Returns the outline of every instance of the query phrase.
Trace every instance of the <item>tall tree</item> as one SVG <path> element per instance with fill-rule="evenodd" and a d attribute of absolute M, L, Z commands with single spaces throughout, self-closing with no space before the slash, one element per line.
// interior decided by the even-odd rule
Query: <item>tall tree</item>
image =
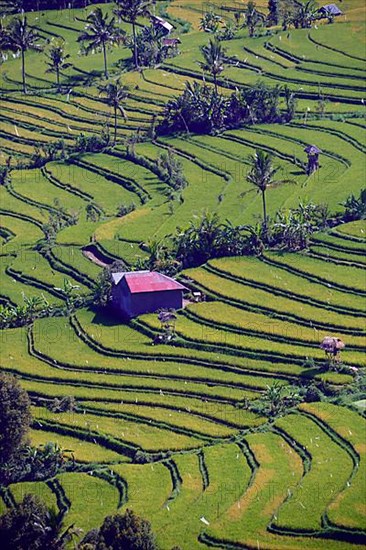
<path fill-rule="evenodd" d="M 134 64 L 137 69 L 139 66 L 138 53 L 136 31 L 136 23 L 138 17 L 146 17 L 150 15 L 149 8 L 153 0 L 121 0 L 116 2 L 117 6 L 114 12 L 119 17 L 128 22 L 132 25 L 133 38 L 134 52 Z"/>
<path fill-rule="evenodd" d="M 268 10 L 269 10 L 267 22 L 268 21 L 268 26 L 277 25 L 279 24 L 280 16 L 280 0 L 268 0 Z"/>
<path fill-rule="evenodd" d="M 114 550 L 157 550 L 157 546 L 155 541 L 155 537 L 152 531 L 150 523 L 137 515 L 132 511 L 128 509 L 123 515 L 119 514 L 106 517 L 99 531 L 98 541 L 96 547 L 97 550 L 107 549 Z"/>
<path fill-rule="evenodd" d="M 319 17 L 318 10 L 318 6 L 314 0 L 309 0 L 303 3 L 301 2 L 297 3 L 297 8 L 294 17 L 294 23 L 296 28 L 310 28 L 313 21 Z"/>
<path fill-rule="evenodd" d="M 15 377 L 1 372 L 0 377 L 0 464 L 5 462 L 15 455 L 18 451 L 26 442 L 28 432 L 31 421 L 30 402 L 27 392 L 21 386 Z"/>
<path fill-rule="evenodd" d="M 7 27 L 1 27 L 0 32 L 0 47 L 2 50 L 15 52 L 16 54 L 20 54 L 21 58 L 22 76 L 22 82 L 23 92 L 27 93 L 25 62 L 25 55 L 28 50 L 41 51 L 42 49 L 40 42 L 40 35 L 28 25 L 26 17 L 15 17 Z"/>
<path fill-rule="evenodd" d="M 2 550 L 42 550 L 46 548 L 50 550 L 64 550 L 73 537 L 80 534 L 80 530 L 74 529 L 73 525 L 64 529 L 62 522 L 62 517 L 53 509 L 48 509 L 45 504 L 33 495 L 27 494 L 21 502 L 0 517 L 0 537 Z"/>
<path fill-rule="evenodd" d="M 200 66 L 204 71 L 208 72 L 212 75 L 214 82 L 215 92 L 217 96 L 218 90 L 217 79 L 220 74 L 224 71 L 225 67 L 225 50 L 220 42 L 216 40 L 210 39 L 209 44 L 202 47 L 201 51 L 204 57 L 204 62 L 199 62 Z"/>
<path fill-rule="evenodd" d="M 255 30 L 258 25 L 264 21 L 264 16 L 257 10 L 255 2 L 249 0 L 245 10 L 245 25 L 247 26 L 249 33 L 249 37 L 253 37 Z"/>
<path fill-rule="evenodd" d="M 59 39 L 52 43 L 51 44 L 49 50 L 46 54 L 48 61 L 46 62 L 48 66 L 46 73 L 55 73 L 56 75 L 57 89 L 60 90 L 60 72 L 72 66 L 72 64 L 66 61 L 70 58 L 70 55 L 65 53 L 65 42 L 61 39 Z"/>
<path fill-rule="evenodd" d="M 251 163 L 251 168 L 247 176 L 247 181 L 255 186 L 262 196 L 263 222 L 264 233 L 266 235 L 267 225 L 266 190 L 270 187 L 274 187 L 284 183 L 290 182 L 290 180 L 276 180 L 275 176 L 279 169 L 280 168 L 273 165 L 272 156 L 261 150 L 257 150 L 255 154 L 250 156 L 249 159 Z"/>
<path fill-rule="evenodd" d="M 102 10 L 98 7 L 88 15 L 87 19 L 88 23 L 78 38 L 78 42 L 82 43 L 86 55 L 96 50 L 103 52 L 104 64 L 104 73 L 106 78 L 108 78 L 107 53 L 107 49 L 112 46 L 120 44 L 124 36 L 124 32 L 116 26 L 114 17 L 108 18 L 108 14 L 103 14 Z"/>
<path fill-rule="evenodd" d="M 122 103 L 126 100 L 128 96 L 128 92 L 126 87 L 121 83 L 120 79 L 115 80 L 114 82 L 109 82 L 105 87 L 101 88 L 101 93 L 105 94 L 107 98 L 107 103 L 113 108 L 114 118 L 114 145 L 116 144 L 117 136 L 117 116 L 119 112 L 126 121 L 127 115 L 122 105 Z"/>

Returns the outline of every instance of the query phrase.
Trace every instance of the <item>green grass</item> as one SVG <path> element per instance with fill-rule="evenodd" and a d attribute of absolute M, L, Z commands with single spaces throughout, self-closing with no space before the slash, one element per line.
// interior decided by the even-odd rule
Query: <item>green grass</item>
<path fill-rule="evenodd" d="M 320 282 L 311 281 L 304 277 L 287 271 L 285 266 L 270 265 L 256 258 L 246 257 L 241 258 L 228 258 L 210 261 L 208 265 L 213 267 L 223 273 L 245 281 L 259 283 L 264 288 L 268 288 L 273 291 L 280 291 L 292 297 L 300 297 L 308 301 L 312 301 L 329 310 L 329 306 L 342 309 L 347 309 L 365 311 L 365 307 L 360 299 L 348 293 L 336 289 Z"/>
<path fill-rule="evenodd" d="M 341 234 L 346 236 L 355 237 L 362 240 L 366 239 L 365 235 L 366 231 L 365 223 L 364 219 L 359 221 L 356 221 L 345 224 L 336 228 L 337 233 L 341 233 Z"/>
<path fill-rule="evenodd" d="M 124 458 L 119 454 L 108 449 L 103 448 L 102 446 L 78 439 L 79 438 L 59 434 L 45 430 L 31 430 L 30 435 L 31 444 L 38 447 L 49 442 L 53 442 L 59 445 L 64 451 L 68 451 L 67 456 L 73 455 L 76 461 L 80 462 L 105 463 L 120 461 Z"/>
<path fill-rule="evenodd" d="M 277 296 L 271 292 L 255 288 L 249 285 L 229 280 L 223 276 L 219 276 L 203 268 L 185 270 L 184 274 L 202 286 L 203 290 L 215 293 L 219 298 L 230 301 L 245 308 L 249 306 L 259 311 L 267 311 L 271 314 L 276 315 L 280 315 L 286 318 L 295 320 L 299 319 L 301 323 L 311 327 L 315 327 L 327 325 L 334 327 L 339 330 L 349 329 L 363 331 L 364 327 L 364 320 L 360 318 L 348 316 L 344 314 L 334 312 L 330 310 L 326 312 L 318 307 L 299 302 L 293 299 L 281 296 Z"/>
<path fill-rule="evenodd" d="M 236 332 L 243 332 L 256 333 L 269 340 L 279 338 L 289 343 L 293 342 L 308 343 L 314 346 L 318 346 L 320 342 L 329 332 L 307 327 L 302 327 L 295 323 L 291 323 L 260 314 L 243 310 L 223 303 L 215 301 L 211 302 L 190 305 L 186 310 L 187 313 L 193 313 L 196 319 L 205 323 L 212 323 L 215 327 L 224 329 L 227 327 Z M 341 336 L 350 346 L 354 345 L 362 347 L 365 343 L 365 338 L 348 335 Z"/>
<path fill-rule="evenodd" d="M 57 511 L 58 510 L 57 505 L 56 496 L 51 490 L 45 482 L 19 482 L 21 483 L 11 484 L 10 486 L 10 490 L 16 502 L 19 503 L 24 499 L 25 495 L 30 494 L 34 495 L 40 499 L 41 501 L 45 503 L 48 508 L 53 508 Z"/>
<path fill-rule="evenodd" d="M 76 460 L 106 472 L 115 471 L 127 484 L 126 500 L 122 503 L 116 487 L 93 474 L 69 473 L 56 476 L 71 504 L 64 521 L 86 531 L 101 524 L 105 516 L 130 508 L 150 520 L 161 550 L 178 545 L 184 550 L 203 549 L 212 544 L 224 548 L 340 550 L 361 548 L 347 536 L 347 530 L 365 530 L 365 444 L 364 419 L 353 410 L 323 402 L 301 405 L 298 412 L 283 415 L 273 426 L 288 433 L 274 432 L 272 425 L 246 407 L 272 384 L 302 383 L 311 377 L 335 390 L 354 381 L 353 376 L 319 368 L 325 357 L 318 344 L 325 335 L 339 336 L 347 344 L 342 356 L 344 363 L 364 366 L 365 292 L 364 260 L 365 222 L 357 220 L 314 235 L 309 254 L 265 253 L 264 258 L 222 258 L 183 273 L 208 295 L 208 301 L 191 305 L 177 315 L 177 339 L 168 345 L 152 345 L 153 335 L 161 329 L 156 315 L 146 315 L 126 325 L 106 312 L 80 308 L 72 319 L 59 317 L 37 320 L 32 327 L 3 330 L 0 368 L 17 376 L 36 404 L 72 395 L 78 404 L 76 412 L 55 414 L 42 407 L 32 407 L 37 421 L 30 435 L 35 446 L 51 441 L 73 451 Z M 272 154 L 280 177 L 293 182 L 267 189 L 268 214 L 273 218 L 279 209 L 296 208 L 300 201 L 328 205 L 331 216 L 341 212 L 350 192 L 358 197 L 365 178 L 364 89 L 364 7 L 359 0 L 350 0 L 333 26 L 321 23 L 310 29 L 263 29 L 251 40 L 245 28 L 222 46 L 244 64 L 227 66 L 220 78 L 223 93 L 261 81 L 272 86 L 287 84 L 297 95 L 296 115 L 292 123 L 249 126 L 208 136 L 172 136 L 135 143 L 136 153 L 153 162 L 170 146 L 182 164 L 188 185 L 170 205 L 169 186 L 148 169 L 125 158 L 127 138 L 137 131 L 144 141 L 154 114 L 159 122 L 165 102 L 181 93 L 187 81 L 202 80 L 200 47 L 208 42 L 209 34 L 198 31 L 203 4 L 197 0 L 174 0 L 167 6 L 157 6 L 157 14 L 188 20 L 192 30 L 181 36 L 180 55 L 153 69 L 130 70 L 131 51 L 123 46 L 108 52 L 109 74 L 130 88 L 125 105 L 128 121 L 118 117 L 117 146 L 102 153 L 75 154 L 70 162 L 49 161 L 43 169 L 26 169 L 36 144 L 63 139 L 69 148 L 80 134 L 97 135 L 108 125 L 113 133 L 112 110 L 99 90 L 103 82 L 103 53 L 81 57 L 77 38 L 92 7 L 76 10 L 31 12 L 27 18 L 48 37 L 63 36 L 72 66 L 61 74 L 62 93 L 56 93 L 54 75 L 47 74 L 44 54 L 26 52 L 27 95 L 21 93 L 20 60 L 11 57 L 1 65 L 0 166 L 4 166 L 11 154 L 11 184 L 0 187 L 1 300 L 21 304 L 23 291 L 28 297 L 44 295 L 51 304 L 63 303 L 51 290 L 63 286 L 64 277 L 79 285 L 85 294 L 102 270 L 83 255 L 82 248 L 96 240 L 100 249 L 133 265 L 146 256 L 141 243 L 164 239 L 207 210 L 234 224 L 256 224 L 261 218 L 261 196 L 246 180 L 250 157 L 257 148 Z M 35 250 L 51 211 L 59 205 L 78 215 L 78 223 L 57 233 L 49 262 Z M 10 487 L 17 501 L 25 491 L 36 492 L 50 504 L 56 504 L 55 495 L 45 483 L 25 483 Z M 311 143 L 321 147 L 320 170 L 308 178 L 301 166 L 307 159 L 303 149 Z M 171 459 L 142 465 L 131 463 L 136 450 L 172 452 Z M 86 207 L 93 203 L 101 214 L 97 222 L 86 220 Z M 117 207 L 134 203 L 136 207 L 129 215 L 116 217 Z M 325 117 L 317 116 L 319 91 L 326 97 Z M 213 2 L 226 21 L 233 14 L 224 8 L 238 6 Z M 303 363 L 306 358 L 316 359 L 315 368 Z M 261 12 L 268 10 L 265 0 L 258 1 Z M 112 4 L 101 4 L 101 8 L 111 14 Z M 318 533 L 318 537 L 306 536 L 300 529 Z M 345 529 L 344 539 L 337 539 L 337 529 Z M 120 26 L 131 34 L 131 25 L 123 22 Z M 353 407 L 362 406 L 361 395 Z"/>
<path fill-rule="evenodd" d="M 128 205 L 134 202 L 138 204 L 139 202 L 137 197 L 122 186 L 117 184 L 114 184 L 98 174 L 84 167 L 80 167 L 74 164 L 66 164 L 59 162 L 47 164 L 47 169 L 55 179 L 62 184 L 69 187 L 70 191 L 79 191 L 86 195 L 86 201 L 91 201 L 97 205 L 108 215 L 116 215 L 117 207 L 122 204 Z M 85 210 L 86 203 L 82 206 Z M 111 194 L 111 187 L 113 191 Z"/>
<path fill-rule="evenodd" d="M 49 420 L 61 427 L 65 426 L 71 428 L 80 428 L 89 433 L 96 433 L 111 437 L 123 442 L 138 446 L 148 451 L 155 451 L 172 449 L 176 450 L 193 448 L 198 446 L 202 443 L 198 438 L 190 437 L 178 434 L 168 429 L 161 429 L 154 426 L 150 426 L 148 420 L 144 423 L 87 413 L 88 414 L 74 413 L 51 413 L 46 409 L 33 407 L 33 417 L 42 422 L 42 420 Z"/>
<path fill-rule="evenodd" d="M 319 360 L 324 358 L 324 352 L 318 346 L 310 348 L 299 345 L 291 345 L 291 343 L 282 343 L 269 340 L 254 336 L 228 332 L 221 328 L 205 326 L 199 323 L 183 317 L 179 317 L 176 326 L 176 331 L 177 335 L 194 343 L 199 347 L 200 343 L 216 346 L 225 350 L 236 350 L 237 353 L 242 353 L 251 352 L 258 355 L 264 353 L 274 357 L 286 357 L 292 360 L 304 360 L 309 357 Z M 151 315 L 142 317 L 142 321 L 152 328 L 159 329 L 161 323 L 154 317 Z M 347 356 L 350 362 L 354 362 L 360 365 L 364 365 L 363 353 L 351 352 Z"/>
<path fill-rule="evenodd" d="M 310 470 L 305 474 L 299 485 L 291 490 L 290 498 L 284 503 L 279 511 L 275 524 L 283 529 L 294 530 L 298 529 L 309 532 L 321 530 L 322 526 L 322 515 L 324 511 L 334 499 L 334 495 L 341 491 L 352 474 L 353 464 L 351 457 L 330 437 L 318 426 L 307 418 L 300 415 L 290 415 L 277 421 L 275 425 L 304 447 L 311 458 Z M 317 499 L 313 498 L 316 493 Z"/>
<path fill-rule="evenodd" d="M 358 465 L 355 474 L 350 483 L 337 495 L 336 499 L 332 502 L 327 511 L 328 517 L 332 523 L 341 527 L 366 529 L 366 510 L 362 503 L 364 490 L 366 485 L 365 466 L 364 466 L 366 450 L 365 449 L 365 420 L 356 413 L 345 408 L 338 407 L 328 403 L 320 403 L 318 404 L 307 404 L 301 405 L 300 409 L 318 418 L 332 429 L 341 437 L 350 443 L 359 457 Z"/>
<path fill-rule="evenodd" d="M 66 494 L 67 498 L 71 501 L 71 505 L 64 519 L 66 525 L 74 524 L 79 528 L 83 529 L 85 533 L 92 528 L 99 527 L 103 522 L 106 515 L 111 515 L 117 513 L 118 499 L 118 493 L 116 489 L 105 481 L 84 473 L 67 473 L 57 476 Z"/>
<path fill-rule="evenodd" d="M 356 268 L 343 266 L 335 266 L 317 259 L 309 258 L 305 255 L 300 254 L 270 253 L 266 253 L 266 257 L 270 260 L 292 269 L 301 274 L 303 273 L 312 277 L 323 280 L 328 284 L 333 285 L 337 288 L 341 288 L 354 292 L 361 291 L 363 294 L 365 291 L 365 276 L 363 271 Z"/>

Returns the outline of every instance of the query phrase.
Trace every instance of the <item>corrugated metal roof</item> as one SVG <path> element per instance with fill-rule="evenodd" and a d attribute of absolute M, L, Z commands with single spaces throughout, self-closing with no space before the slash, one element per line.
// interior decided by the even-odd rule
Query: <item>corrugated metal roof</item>
<path fill-rule="evenodd" d="M 329 4 L 322 7 L 317 11 L 321 12 L 328 13 L 332 15 L 342 15 L 343 13 L 340 9 L 336 4 Z"/>
<path fill-rule="evenodd" d="M 157 292 L 158 291 L 183 290 L 188 290 L 182 284 L 167 276 L 158 272 L 140 271 L 133 272 L 127 272 L 113 273 L 112 278 L 115 285 L 118 285 L 122 278 L 125 278 L 128 287 L 131 293 Z"/>
<path fill-rule="evenodd" d="M 172 27 L 174 26 L 162 18 L 158 16 L 151 16 L 152 21 L 153 19 L 154 24 L 162 26 L 164 28 L 170 32 L 174 27 Z"/>

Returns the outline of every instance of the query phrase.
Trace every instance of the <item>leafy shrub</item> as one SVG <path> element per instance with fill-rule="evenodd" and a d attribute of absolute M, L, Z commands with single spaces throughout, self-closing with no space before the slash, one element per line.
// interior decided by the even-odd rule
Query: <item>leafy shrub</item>
<path fill-rule="evenodd" d="M 24 497 L 23 501 L 0 517 L 0 536 L 3 550 L 12 550 L 16 548 L 18 550 L 41 550 L 44 548 L 56 548 L 54 539 L 56 534 L 52 525 L 56 513 L 51 513 L 43 503 L 38 498 L 29 494 Z M 64 545 L 60 545 L 60 550 L 64 549 Z"/>
<path fill-rule="evenodd" d="M 31 421 L 30 402 L 27 392 L 23 389 L 15 377 L 2 373 L 0 375 L 0 465 L 9 460 L 13 455 L 18 453 L 18 451 L 26 441 Z"/>
<path fill-rule="evenodd" d="M 157 160 L 157 166 L 161 172 L 163 177 L 163 180 L 167 182 L 175 191 L 179 191 L 185 188 L 187 184 L 187 181 L 184 175 L 182 165 L 178 158 L 174 154 L 169 148 L 166 153 L 164 152 L 160 154 Z"/>
<path fill-rule="evenodd" d="M 122 217 L 135 210 L 136 206 L 134 203 L 130 203 L 132 204 L 126 205 L 122 204 L 118 206 L 116 214 L 118 217 Z"/>
<path fill-rule="evenodd" d="M 30 161 L 30 166 L 34 168 L 38 168 L 44 166 L 48 162 L 56 160 L 64 160 L 67 156 L 67 149 L 65 143 L 63 139 L 49 143 L 35 146 L 33 154 Z"/>
<path fill-rule="evenodd" d="M 137 515 L 131 510 L 127 509 L 123 515 L 119 514 L 106 517 L 99 531 L 95 548 L 97 550 L 157 550 L 157 546 L 155 541 L 155 537 L 152 531 L 150 523 Z"/>
<path fill-rule="evenodd" d="M 66 412 L 70 412 L 75 410 L 77 405 L 76 401 L 74 396 L 66 396 L 60 399 L 58 398 L 53 399 L 50 403 L 49 403 L 47 408 L 51 411 L 55 413 Z"/>
<path fill-rule="evenodd" d="M 364 219 L 366 218 L 366 187 L 360 191 L 360 195 L 357 199 L 352 193 L 342 205 L 345 209 L 344 216 L 344 221 L 348 222 L 349 221 Z"/>
<path fill-rule="evenodd" d="M 308 247 L 309 241 L 312 234 L 316 231 L 326 228 L 329 216 L 329 212 L 326 205 L 318 205 L 311 203 L 302 203 L 295 209 L 290 209 L 287 211 L 281 211 L 277 212 L 274 222 L 270 223 L 267 234 L 267 245 L 274 247 L 279 247 L 291 251 L 301 250 Z"/>
<path fill-rule="evenodd" d="M 127 265 L 121 260 L 117 260 L 110 265 L 105 267 L 102 272 L 99 276 L 93 290 L 93 303 L 98 306 L 107 306 L 110 302 L 112 286 L 112 274 L 121 271 L 128 271 Z"/>
<path fill-rule="evenodd" d="M 316 386 L 312 385 L 310 385 L 307 389 L 305 394 L 304 397 L 305 402 L 309 403 L 312 402 L 317 402 L 321 401 L 322 397 L 322 393 L 321 392 Z"/>
<path fill-rule="evenodd" d="M 104 129 L 100 135 L 86 136 L 83 134 L 81 134 L 77 137 L 75 147 L 75 151 L 83 153 L 86 152 L 98 152 L 102 151 L 109 146 L 110 142 L 109 129 Z"/>
<path fill-rule="evenodd" d="M 287 108 L 284 115 L 280 110 L 280 96 L 283 90 L 280 86 L 270 87 L 260 82 L 251 87 L 235 91 L 229 97 L 218 94 L 214 87 L 196 82 L 192 83 L 187 82 L 185 89 L 182 95 L 169 101 L 166 105 L 163 114 L 163 120 L 157 129 L 157 133 L 164 134 L 179 132 L 209 133 L 231 127 L 236 127 L 242 124 L 254 124 L 290 121 L 294 115 L 295 109 L 295 96 L 287 92 Z"/>

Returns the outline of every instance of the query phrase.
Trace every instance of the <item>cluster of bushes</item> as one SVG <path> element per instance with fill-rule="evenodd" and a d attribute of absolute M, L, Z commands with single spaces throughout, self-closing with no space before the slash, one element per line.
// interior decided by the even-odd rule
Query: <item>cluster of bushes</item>
<path fill-rule="evenodd" d="M 35 0 L 12 0 L 9 4 L 13 12 L 19 13 L 23 10 L 24 12 L 36 10 L 51 10 L 60 9 L 64 10 L 70 8 L 83 8 L 92 4 L 101 3 L 97 0 L 37 0 L 35 3 Z"/>
<path fill-rule="evenodd" d="M 164 45 L 163 38 L 153 25 L 143 27 L 141 31 L 137 33 L 136 42 L 138 61 L 139 66 L 144 67 L 154 67 L 164 62 L 165 59 L 173 57 L 179 54 L 178 46 L 168 46 Z M 126 44 L 131 50 L 134 53 L 135 43 L 132 37 L 126 37 Z"/>
<path fill-rule="evenodd" d="M 342 205 L 345 209 L 343 220 L 346 222 L 365 219 L 366 217 L 366 188 L 361 190 L 359 197 L 355 197 L 352 193 Z"/>
<path fill-rule="evenodd" d="M 49 480 L 66 470 L 67 461 L 62 450 L 55 443 L 48 443 L 42 447 L 34 448 L 27 444 L 29 429 L 32 421 L 29 396 L 14 377 L 6 374 L 0 374 L 0 483 L 4 488 L 15 482 Z M 29 494 L 19 503 L 9 501 L 11 508 L 0 517 L 0 539 L 3 550 L 47 548 L 51 550 L 65 550 L 74 538 L 80 537 L 82 531 L 73 525 L 65 528 L 63 524 L 63 513 L 47 506 L 35 496 Z M 132 550 L 157 550 L 157 545 L 149 522 L 137 516 L 129 509 L 122 515 L 106 517 L 101 527 L 86 534 L 77 547 L 81 550 L 103 550 L 108 548 Z"/>
<path fill-rule="evenodd" d="M 76 153 L 97 152 L 102 152 L 112 145 L 110 137 L 109 127 L 104 127 L 100 134 L 96 134 L 88 136 L 82 133 L 78 135 L 73 146 L 67 146 L 64 140 L 62 139 L 43 144 L 36 145 L 32 154 L 27 164 L 19 163 L 17 167 L 21 169 L 22 165 L 26 168 L 40 168 L 49 162 L 59 160 L 63 161 L 68 159 L 72 155 Z M 0 170 L 0 184 L 6 184 L 9 176 L 10 166 L 6 166 Z"/>
<path fill-rule="evenodd" d="M 28 440 L 29 436 L 29 430 L 32 420 L 30 409 L 30 400 L 27 393 L 13 376 L 2 373 L 0 377 L 0 484 L 7 486 L 12 483 L 26 480 L 31 481 L 49 479 L 61 471 L 65 463 L 65 458 L 61 449 L 53 443 L 49 443 L 42 447 L 38 448 L 31 447 Z"/>
<path fill-rule="evenodd" d="M 150 255 L 148 259 L 140 260 L 139 268 L 161 270 L 171 275 L 183 268 L 194 267 L 204 263 L 211 259 L 228 256 L 260 255 L 265 247 L 294 251 L 306 248 L 313 232 L 327 227 L 329 213 L 325 205 L 316 205 L 312 203 L 304 204 L 300 203 L 299 208 L 278 212 L 274 220 L 267 220 L 266 225 L 248 226 L 236 226 L 227 221 L 221 222 L 218 215 L 206 212 L 198 219 L 191 222 L 186 229 L 178 228 L 175 234 L 163 243 L 147 243 L 146 248 Z"/>
<path fill-rule="evenodd" d="M 136 209 L 136 205 L 133 202 L 127 205 L 123 204 L 122 204 L 118 206 L 117 211 L 116 213 L 117 217 L 122 217 L 128 214 Z"/>
<path fill-rule="evenodd" d="M 187 181 L 184 175 L 182 164 L 170 148 L 165 152 L 161 153 L 155 162 L 150 160 L 143 156 L 137 154 L 135 150 L 134 143 L 128 143 L 127 147 L 126 158 L 146 168 L 157 175 L 160 179 L 169 185 L 173 191 L 180 191 L 187 185 Z"/>
<path fill-rule="evenodd" d="M 295 99 L 293 94 L 280 86 L 270 87 L 260 82 L 254 86 L 237 90 L 229 96 L 222 95 L 210 86 L 196 82 L 192 83 L 187 82 L 185 89 L 182 95 L 169 101 L 166 106 L 163 113 L 163 120 L 157 128 L 158 134 L 168 134 L 178 132 L 210 133 L 214 131 L 237 127 L 242 124 L 279 123 L 288 122 L 293 118 L 295 111 Z M 281 112 L 280 105 L 281 95 L 285 95 L 285 110 Z"/>
<path fill-rule="evenodd" d="M 298 207 L 287 211 L 281 210 L 277 212 L 273 221 L 269 220 L 264 238 L 265 244 L 272 248 L 283 249 L 289 251 L 295 251 L 302 250 L 308 247 L 310 239 L 314 232 L 326 229 L 331 221 L 330 214 L 327 205 L 322 204 L 318 205 L 311 203 L 300 203 Z"/>
<path fill-rule="evenodd" d="M 49 217 L 48 222 L 42 225 L 42 229 L 45 235 L 46 242 L 50 243 L 54 243 L 57 235 L 59 231 L 66 227 L 76 225 L 79 219 L 79 215 L 77 211 L 70 211 L 61 205 L 58 199 L 54 199 L 54 206 L 51 211 Z"/>
<path fill-rule="evenodd" d="M 201 30 L 214 34 L 220 40 L 229 40 L 235 38 L 239 30 L 243 28 L 248 28 L 249 37 L 253 37 L 265 28 L 281 25 L 283 30 L 287 30 L 292 25 L 295 29 L 304 28 L 311 28 L 314 22 L 323 18 L 327 19 L 329 24 L 334 21 L 334 15 L 330 9 L 325 9 L 323 13 L 319 13 L 318 4 L 313 0 L 308 0 L 305 2 L 299 2 L 296 0 L 268 0 L 268 11 L 265 13 L 259 9 L 253 0 L 249 0 L 241 9 L 234 8 L 230 10 L 234 15 L 234 20 L 230 19 L 225 20 L 212 9 L 204 13 L 201 19 L 200 26 Z"/>

